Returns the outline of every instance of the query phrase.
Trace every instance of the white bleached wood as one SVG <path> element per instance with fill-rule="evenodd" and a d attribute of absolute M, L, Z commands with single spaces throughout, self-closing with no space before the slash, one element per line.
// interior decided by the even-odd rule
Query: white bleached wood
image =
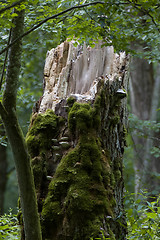
<path fill-rule="evenodd" d="M 98 78 L 103 76 L 106 80 L 112 81 L 118 78 L 121 82 L 122 75 L 121 70 L 122 66 L 126 66 L 126 56 L 124 52 L 120 53 L 119 55 L 115 53 L 112 46 L 106 47 L 101 47 L 101 42 L 97 43 L 94 48 L 88 47 L 84 44 L 83 49 L 79 44 L 76 48 L 74 45 L 74 42 L 69 42 L 65 41 L 56 48 L 48 51 L 45 65 L 44 70 L 44 76 L 45 86 L 41 104 L 39 109 L 39 113 L 42 113 L 46 111 L 46 109 L 50 108 L 54 110 L 57 103 L 59 103 L 61 99 L 65 99 L 74 94 L 79 100 L 86 99 L 94 99 L 97 92 Z"/>

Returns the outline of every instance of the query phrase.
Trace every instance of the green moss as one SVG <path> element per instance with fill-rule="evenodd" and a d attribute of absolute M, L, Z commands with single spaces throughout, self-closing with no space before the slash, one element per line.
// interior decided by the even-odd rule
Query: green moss
<path fill-rule="evenodd" d="M 118 123 L 120 119 L 121 118 L 117 115 L 118 116 L 113 116 L 111 120 L 111 123 L 114 127 L 117 123 L 118 125 Z"/>
<path fill-rule="evenodd" d="M 26 137 L 27 146 L 31 157 L 38 156 L 39 154 L 39 150 L 40 140 L 37 136 L 33 135 L 32 135 L 28 133 Z"/>
<path fill-rule="evenodd" d="M 77 131 L 82 134 L 89 130 L 91 128 L 92 124 L 92 117 L 90 113 L 91 107 L 89 104 L 84 103 L 82 104 L 75 102 L 69 113 L 68 118 L 69 128 L 72 134 L 73 134 Z"/>
<path fill-rule="evenodd" d="M 115 172 L 114 176 L 115 174 L 115 179 L 117 183 L 121 178 L 122 175 L 120 170 L 119 170 L 115 171 Z"/>
<path fill-rule="evenodd" d="M 90 131 L 91 128 L 93 128 L 96 130 L 98 130 L 100 125 L 101 120 L 100 119 L 100 108 L 102 103 L 102 99 L 99 95 L 96 99 L 93 107 L 92 108 L 90 104 L 83 103 L 83 104 L 75 102 L 72 107 L 69 113 L 68 121 L 69 123 L 69 128 L 72 134 L 74 134 L 77 130 L 78 132 L 78 133 L 82 134 Z"/>
<path fill-rule="evenodd" d="M 67 99 L 67 103 L 69 107 L 72 107 L 75 102 L 76 102 L 76 98 L 72 96 Z"/>
<path fill-rule="evenodd" d="M 108 99 L 103 91 L 96 99 L 94 105 L 83 103 L 77 103 L 73 96 L 66 101 L 69 107 L 68 122 L 70 133 L 78 142 L 74 149 L 69 149 L 65 156 L 61 160 L 56 170 L 54 177 L 50 183 L 47 196 L 42 207 L 41 220 L 42 218 L 42 230 L 45 239 L 64 239 L 63 236 L 68 240 L 89 240 L 91 237 L 96 238 L 100 236 L 100 229 L 103 228 L 103 216 L 115 217 L 113 211 L 115 204 L 115 200 L 113 194 L 116 183 L 120 179 L 119 168 L 119 160 L 117 159 L 112 169 L 110 166 L 110 152 L 102 148 L 98 133 L 101 122 L 101 111 L 107 103 Z M 36 188 L 40 188 L 42 180 L 46 175 L 46 169 L 45 156 L 48 151 L 58 152 L 56 143 L 60 140 L 57 140 L 60 132 L 61 124 L 63 125 L 64 121 L 55 115 L 52 110 L 47 110 L 45 114 L 40 114 L 36 116 L 26 138 L 30 155 L 32 156 L 33 172 L 34 172 Z M 117 109 L 110 113 L 113 120 L 112 125 L 117 124 L 120 118 L 116 115 Z M 113 234 L 108 225 L 108 229 L 111 240 Z M 115 175 L 111 172 L 115 169 Z M 53 148 L 53 141 L 55 145 Z M 65 147 L 67 151 L 68 146 Z"/>
<path fill-rule="evenodd" d="M 77 103 L 74 98 L 69 98 L 67 102 L 70 108 L 68 116 L 68 122 L 70 133 L 78 139 L 78 143 L 75 148 L 69 151 L 61 160 L 56 170 L 56 172 L 49 186 L 48 195 L 43 206 L 42 213 L 42 227 L 45 239 L 54 237 L 56 240 L 60 234 L 67 236 L 69 240 L 78 240 L 80 239 L 87 240 L 91 237 L 97 237 L 99 236 L 102 223 L 102 216 L 107 215 L 113 217 L 113 213 L 112 210 L 115 205 L 115 201 L 113 195 L 113 190 L 115 183 L 115 179 L 110 168 L 110 162 L 109 153 L 105 154 L 103 153 L 97 133 L 101 122 L 100 119 L 100 113 L 101 105 L 106 103 L 105 96 L 102 95 L 96 98 L 94 105 Z M 49 227 L 52 231 L 48 232 Z"/>
<path fill-rule="evenodd" d="M 33 124 L 30 128 L 27 134 L 26 139 L 27 144 L 29 152 L 32 158 L 36 156 L 40 155 L 40 153 L 44 152 L 51 147 L 52 142 L 52 138 L 56 137 L 58 135 L 60 124 L 59 117 L 56 116 L 52 110 L 48 109 L 44 114 L 38 114 L 35 119 L 35 116 L 34 119 Z"/>
<path fill-rule="evenodd" d="M 21 206 L 20 197 L 18 199 L 18 210 L 17 217 L 19 225 L 23 226 L 23 218 Z"/>
<path fill-rule="evenodd" d="M 125 126 L 123 126 L 123 130 L 124 136 L 125 138 L 126 136 L 128 133 L 128 132 Z"/>
<path fill-rule="evenodd" d="M 33 171 L 34 179 L 36 190 L 38 194 L 42 191 L 47 193 L 47 182 L 46 178 L 47 174 L 48 165 L 48 153 L 52 148 L 53 143 L 52 139 L 57 139 L 57 137 L 60 131 L 62 124 L 64 124 L 64 120 L 61 118 L 55 115 L 53 111 L 49 109 L 43 114 L 39 114 L 33 115 L 33 118 L 31 122 L 31 125 L 26 137 L 26 141 L 29 153 L 32 159 L 31 162 Z"/>
<path fill-rule="evenodd" d="M 117 157 L 117 158 L 114 159 L 113 167 L 113 171 L 115 182 L 118 183 L 122 177 L 121 169 L 122 167 L 121 168 L 122 163 L 122 159 Z"/>
<path fill-rule="evenodd" d="M 57 169 L 54 177 L 50 184 L 48 196 L 43 207 L 42 214 L 43 224 L 43 229 L 47 229 L 50 226 L 54 226 L 53 232 L 44 232 L 46 238 L 50 238 L 52 235 L 56 236 L 59 227 L 66 231 L 66 236 L 68 231 L 72 237 L 69 239 L 84 239 L 88 240 L 92 234 L 98 236 L 101 226 L 102 221 L 99 220 L 103 214 L 113 215 L 108 198 L 109 197 L 107 189 L 108 185 L 104 186 L 103 178 L 104 174 L 102 153 L 100 145 L 93 130 L 87 134 L 81 134 L 76 148 L 69 152 L 61 161 Z M 57 207 L 54 211 L 53 202 L 57 203 Z M 109 174 L 106 168 L 105 174 Z"/>
<path fill-rule="evenodd" d="M 43 180 L 47 175 L 47 173 L 45 163 L 45 159 L 41 156 L 37 157 L 36 157 L 32 159 L 32 166 L 34 178 L 35 185 L 37 192 L 41 186 L 42 182 L 43 184 Z"/>
<path fill-rule="evenodd" d="M 97 96 L 94 103 L 94 109 L 96 114 L 98 115 L 100 113 L 100 109 L 102 104 L 102 98 L 103 100 L 102 96 Z"/>

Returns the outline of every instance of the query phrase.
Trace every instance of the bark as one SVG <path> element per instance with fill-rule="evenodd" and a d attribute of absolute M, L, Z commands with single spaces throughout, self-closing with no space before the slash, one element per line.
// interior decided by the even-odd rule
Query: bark
<path fill-rule="evenodd" d="M 149 64 L 147 60 L 134 57 L 132 60 L 131 67 L 130 95 L 131 107 L 132 111 L 138 118 L 142 120 L 146 120 L 157 121 L 157 113 L 156 109 L 158 108 L 159 95 L 160 84 L 159 77 L 155 77 L 153 68 L 153 64 Z M 135 159 L 134 166 L 135 164 L 135 192 L 139 193 L 141 188 L 146 189 L 150 192 L 156 189 L 159 185 L 159 180 L 153 175 L 160 172 L 160 166 L 157 160 L 150 153 L 151 148 L 155 145 L 156 147 L 157 143 L 151 139 L 154 137 L 154 133 L 151 131 L 147 133 L 148 137 L 146 138 L 141 138 L 137 136 L 133 136 L 134 143 Z M 138 50 L 142 47 L 138 46 Z"/>
<path fill-rule="evenodd" d="M 159 193 L 159 189 L 160 181 L 157 175 L 160 174 L 160 165 L 157 157 L 156 159 L 150 152 L 152 148 L 156 146 L 158 147 L 159 145 L 160 135 L 160 131 L 156 132 L 155 132 L 152 130 L 150 130 L 148 134 L 148 137 L 146 143 L 146 149 L 144 157 L 145 161 L 145 172 L 143 175 L 143 180 L 145 184 L 150 178 L 150 181 L 148 182 L 149 186 L 149 191 L 152 192 L 152 196 L 153 195 L 157 195 Z M 160 71 L 160 65 L 158 64 L 156 69 L 156 73 L 154 75 L 154 83 L 151 102 L 151 107 L 149 120 L 157 122 L 158 121 L 157 116 L 157 111 L 160 98 L 159 99 L 160 85 L 160 79 L 159 75 Z M 155 194 L 154 193 L 154 192 L 158 192 Z"/>
<path fill-rule="evenodd" d="M 30 158 L 28 153 L 27 148 L 23 134 L 17 119 L 16 110 L 16 99 L 21 59 L 21 40 L 19 40 L 11 47 L 9 52 L 8 59 L 8 64 L 6 78 L 5 88 L 3 96 L 3 100 L 0 104 L 0 111 L 1 115 L 13 153 L 17 175 L 20 194 L 20 198 L 23 216 L 24 223 L 25 237 L 26 240 L 41 240 L 41 235 L 39 218 L 37 208 L 37 203 L 35 191 L 34 184 L 33 176 L 30 164 Z M 13 41 L 23 32 L 24 18 L 24 11 L 16 12 L 18 15 L 13 21 L 15 26 L 12 30 L 11 37 L 11 41 Z"/>
<path fill-rule="evenodd" d="M 6 146 L 0 144 L 0 215 L 4 214 L 4 199 L 6 187 L 7 181 L 8 180 L 7 177 L 7 169 L 8 165 L 7 160 L 7 153 L 6 148 L 7 150 Z M 0 126 L 0 136 L 4 136 L 5 134 L 5 132 L 3 126 Z"/>
<path fill-rule="evenodd" d="M 95 48 L 88 48 L 84 45 L 83 49 L 79 46 L 75 48 L 72 42 L 65 42 L 48 52 L 44 70 L 44 94 L 34 108 L 33 114 L 29 130 L 26 139 L 32 162 L 33 169 L 43 234 L 43 239 L 66 240 L 94 239 L 106 237 L 112 239 L 126 239 L 126 224 L 123 203 L 123 166 L 122 159 L 124 150 L 127 119 L 126 102 L 126 93 L 128 81 L 128 59 L 124 52 L 119 55 L 114 53 L 113 47 L 105 47 L 101 48 L 101 43 L 97 44 Z"/>

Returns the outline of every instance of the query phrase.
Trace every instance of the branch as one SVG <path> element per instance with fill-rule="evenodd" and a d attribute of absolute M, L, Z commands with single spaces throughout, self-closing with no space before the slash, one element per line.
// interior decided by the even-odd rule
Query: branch
<path fill-rule="evenodd" d="M 148 15 L 151 19 L 153 23 L 156 27 L 158 32 L 160 33 L 160 28 L 156 22 L 154 18 L 149 12 L 149 11 L 143 8 L 141 4 L 134 3 L 129 0 L 127 0 L 130 4 L 134 6 L 135 8 L 141 12 L 143 12 L 144 15 Z M 159 6 L 160 5 L 157 5 L 157 9 Z"/>
<path fill-rule="evenodd" d="M 0 10 L 0 14 L 1 14 L 7 10 L 8 10 L 15 7 L 16 6 L 22 3 L 23 1 L 24 3 L 24 0 L 20 0 L 17 2 L 13 3 L 13 4 L 3 8 Z"/>
<path fill-rule="evenodd" d="M 154 17 L 150 14 L 148 10 L 141 8 L 144 14 L 147 14 L 151 19 L 153 23 L 156 27 L 159 33 L 160 33 L 160 29 L 158 25 L 154 19 Z"/>
<path fill-rule="evenodd" d="M 8 48 L 5 55 L 5 59 L 4 60 L 2 72 L 0 82 L 0 91 L 2 86 L 4 74 L 7 61 L 8 55 Z M 12 29 L 11 27 L 9 34 L 9 36 L 7 45 L 9 45 L 11 38 L 11 33 Z"/>
<path fill-rule="evenodd" d="M 48 21 L 52 19 L 54 19 L 62 15 L 75 9 L 78 9 L 93 5 L 101 4 L 105 4 L 105 2 L 97 1 L 95 2 L 89 3 L 81 5 L 75 6 L 72 7 L 65 10 L 61 12 L 46 18 L 30 29 L 23 34 L 21 35 L 9 44 L 7 47 L 0 51 L 0 55 L 4 53 L 8 49 L 12 46 L 19 40 L 26 36 L 35 30 Z"/>
<path fill-rule="evenodd" d="M 157 10 L 160 6 L 160 4 L 157 4 L 156 7 Z"/>

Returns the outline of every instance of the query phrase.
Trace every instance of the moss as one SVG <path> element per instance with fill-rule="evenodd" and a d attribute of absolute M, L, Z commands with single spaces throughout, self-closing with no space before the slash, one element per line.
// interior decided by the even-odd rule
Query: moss
<path fill-rule="evenodd" d="M 47 175 L 47 173 L 45 164 L 45 160 L 44 158 L 39 156 L 40 157 L 36 157 L 32 159 L 32 166 L 34 178 L 35 185 L 37 192 L 41 186 L 42 182 L 43 184 L 43 180 Z"/>
<path fill-rule="evenodd" d="M 90 103 L 77 103 L 75 97 L 69 97 L 67 101 L 68 107 L 68 124 L 69 130 L 61 131 L 61 126 L 64 126 L 64 119 L 56 116 L 52 110 L 48 110 L 43 114 L 35 114 L 32 119 L 30 128 L 26 138 L 29 152 L 32 158 L 32 163 L 35 180 L 36 189 L 39 190 L 40 198 L 44 201 L 41 205 L 41 220 L 43 235 L 44 239 L 67 240 L 88 240 L 91 238 L 95 239 L 101 237 L 104 230 L 104 236 L 107 237 L 106 230 L 109 234 L 110 239 L 115 239 L 112 230 L 112 223 L 110 221 L 116 217 L 114 211 L 117 204 L 114 197 L 116 184 L 120 182 L 121 175 L 120 171 L 121 167 L 120 163 L 121 159 L 116 158 L 114 163 L 110 155 L 110 146 L 107 141 L 103 143 L 100 137 L 107 136 L 111 133 L 115 126 L 120 120 L 119 114 L 120 101 L 114 93 L 106 95 L 105 90 L 101 89 L 99 96 L 96 97 L 94 104 Z M 65 148 L 65 154 L 61 160 L 52 179 L 48 181 L 45 194 L 42 185 L 47 174 L 46 172 L 53 163 L 56 154 L 60 159 L 62 156 L 60 146 Z M 72 139 L 76 146 L 73 150 L 69 145 Z M 104 216 L 108 216 L 106 222 L 105 230 L 103 228 Z M 45 162 L 49 159 L 53 162 L 49 165 Z M 105 135 L 101 132 L 106 130 Z"/>
<path fill-rule="evenodd" d="M 124 125 L 123 128 L 122 139 L 124 142 L 124 146 L 128 147 L 127 146 L 127 143 L 126 139 L 128 132 L 126 127 Z"/>
<path fill-rule="evenodd" d="M 60 126 L 60 118 L 56 116 L 52 110 L 48 109 L 44 114 L 40 114 L 36 115 L 36 118 L 34 115 L 34 120 L 32 123 L 32 125 L 29 130 L 26 137 L 26 140 L 29 152 L 32 158 L 39 155 L 43 152 L 44 152 L 51 147 L 52 142 L 52 138 L 55 138 L 58 134 Z"/>
<path fill-rule="evenodd" d="M 44 239 L 69 240 L 88 240 L 92 237 L 96 239 L 97 237 L 101 236 L 101 230 L 103 227 L 103 219 L 105 215 L 114 218 L 113 210 L 116 204 L 113 193 L 116 183 L 120 177 L 119 172 L 119 161 L 117 158 L 112 169 L 110 166 L 111 162 L 110 156 L 110 152 L 102 148 L 99 132 L 103 113 L 101 111 L 107 103 L 108 99 L 105 95 L 103 89 L 101 95 L 97 97 L 94 104 L 77 103 L 73 96 L 66 101 L 69 107 L 68 118 L 68 124 L 70 133 L 78 142 L 74 149 L 68 148 L 64 139 L 59 140 L 60 128 L 64 124 L 64 120 L 56 116 L 52 110 L 47 110 L 45 114 L 40 114 L 34 117 L 33 121 L 26 138 L 30 155 L 32 156 L 33 172 L 34 172 L 36 188 L 39 189 L 43 180 L 46 175 L 46 162 L 45 158 L 47 151 L 59 152 L 59 144 L 64 145 L 66 153 L 61 160 L 49 185 L 48 194 L 42 206 L 41 220 L 43 235 Z M 117 117 L 117 108 L 110 114 L 113 119 L 112 125 L 117 124 L 119 117 Z M 111 239 L 113 234 L 108 225 L 108 230 Z M 115 175 L 111 172 L 115 169 Z"/>
<path fill-rule="evenodd" d="M 26 141 L 29 153 L 31 157 L 31 162 L 33 170 L 34 180 L 37 193 L 39 197 L 41 192 L 44 197 L 44 192 L 48 192 L 47 191 L 48 182 L 46 177 L 47 175 L 47 171 L 49 167 L 48 152 L 50 152 L 52 148 L 53 143 L 52 139 L 56 139 L 59 134 L 61 126 L 64 124 L 64 120 L 60 117 L 56 116 L 54 112 L 53 111 L 49 109 L 43 114 L 39 114 L 33 115 L 33 120 L 31 121 L 31 125 L 28 132 L 26 137 Z M 41 210 L 41 207 L 42 203 L 39 202 L 39 207 Z M 40 196 L 41 200 L 40 201 L 43 200 Z"/>
<path fill-rule="evenodd" d="M 75 102 L 76 102 L 76 98 L 72 96 L 67 99 L 67 103 L 69 107 L 72 107 Z"/>
<path fill-rule="evenodd" d="M 119 159 L 118 157 L 114 159 L 113 164 L 113 168 L 112 179 L 115 187 L 115 183 L 116 185 L 120 180 L 122 178 L 122 174 L 121 170 L 122 166 L 122 160 L 119 156 Z"/>
<path fill-rule="evenodd" d="M 69 128 L 72 134 L 74 134 L 78 129 L 78 133 L 82 134 L 90 131 L 91 128 L 93 128 L 96 130 L 98 130 L 100 126 L 101 119 L 100 118 L 100 110 L 102 102 L 102 98 L 99 96 L 97 96 L 94 104 L 92 108 L 90 104 L 82 103 L 84 104 L 75 102 L 72 107 L 69 113 L 68 121 L 69 123 Z"/>
<path fill-rule="evenodd" d="M 97 115 L 100 113 L 102 102 L 102 96 L 97 96 L 94 103 L 94 108 Z"/>
<path fill-rule="evenodd" d="M 84 103 L 82 104 L 75 102 L 69 113 L 68 119 L 69 127 L 70 130 L 73 135 L 76 131 L 77 130 L 80 134 L 84 133 L 90 129 L 92 125 L 92 118 L 89 110 L 91 110 L 91 106 L 88 104 Z"/>
<path fill-rule="evenodd" d="M 111 120 L 111 123 L 114 127 L 117 123 L 118 125 L 118 123 L 120 119 L 121 118 L 117 115 L 116 115 L 114 116 L 113 116 Z"/>
<path fill-rule="evenodd" d="M 117 182 L 121 179 L 122 175 L 120 170 L 115 171 L 115 174 L 114 174 L 116 182 Z"/>
<path fill-rule="evenodd" d="M 21 206 L 20 197 L 18 199 L 18 209 L 17 218 L 20 226 L 21 225 L 22 227 L 23 223 L 23 219 Z"/>
<path fill-rule="evenodd" d="M 42 228 L 43 236 L 50 235 L 52 235 L 52 233 L 57 231 L 58 222 L 59 224 L 62 220 L 62 212 L 61 205 L 59 201 L 50 201 L 47 197 L 46 201 L 46 205 L 49 200 L 50 206 L 50 208 L 47 208 L 43 209 L 43 218 L 47 219 L 46 221 L 46 225 L 48 226 L 44 226 L 42 223 Z"/>
<path fill-rule="evenodd" d="M 128 132 L 125 126 L 123 126 L 123 130 L 124 136 L 125 138 L 126 136 L 128 133 Z"/>
<path fill-rule="evenodd" d="M 52 226 L 52 232 L 48 232 L 44 230 L 44 237 L 47 238 L 55 237 L 55 239 L 64 239 L 57 237 L 64 231 L 64 236 L 71 236 L 67 239 L 79 240 L 80 239 L 88 240 L 92 236 L 98 237 L 99 235 L 102 222 L 101 216 L 108 215 L 113 216 L 112 208 L 115 203 L 114 201 L 110 201 L 112 193 L 111 178 L 110 168 L 105 167 L 107 162 L 107 157 L 103 158 L 101 145 L 94 127 L 93 113 L 95 117 L 99 112 L 98 107 L 101 100 L 100 98 L 93 108 L 88 104 L 74 103 L 69 113 L 69 128 L 73 135 L 77 131 L 79 136 L 78 143 L 75 148 L 68 152 L 68 154 L 62 158 L 60 163 L 57 168 L 55 175 L 49 186 L 48 196 L 44 204 L 42 211 L 42 229 L 48 229 L 49 226 Z"/>

